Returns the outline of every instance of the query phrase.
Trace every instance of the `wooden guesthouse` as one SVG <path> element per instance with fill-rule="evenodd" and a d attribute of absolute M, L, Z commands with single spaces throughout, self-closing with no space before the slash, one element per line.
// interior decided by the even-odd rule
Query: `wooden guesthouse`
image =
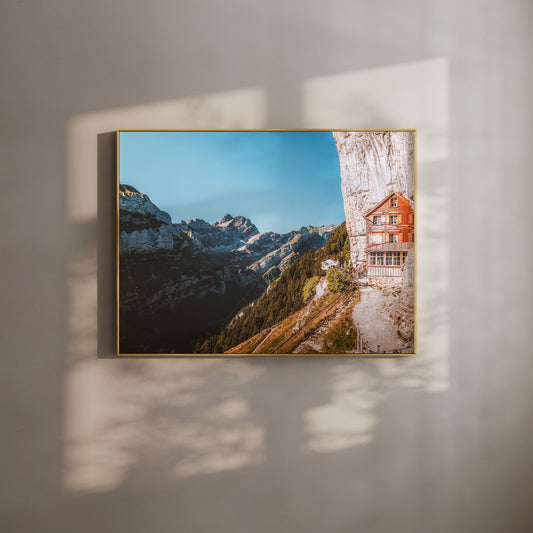
<path fill-rule="evenodd" d="M 368 225 L 367 270 L 367 276 L 372 277 L 376 276 L 383 277 L 399 277 L 408 252 L 414 248 L 414 214 L 409 201 L 398 193 L 392 193 L 376 205 L 368 213 L 364 215 Z"/>

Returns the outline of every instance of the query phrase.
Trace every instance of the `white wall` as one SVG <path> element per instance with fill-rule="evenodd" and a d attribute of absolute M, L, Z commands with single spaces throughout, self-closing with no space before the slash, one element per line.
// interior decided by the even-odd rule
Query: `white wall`
<path fill-rule="evenodd" d="M 530 237 L 526 223 L 531 194 L 531 5 L 527 0 L 295 1 L 155 1 L 117 0 L 26 2 L 6 0 L 0 20 L 2 90 L 0 130 L 2 251 L 1 340 L 2 483 L 0 523 L 2 531 L 257 532 L 528 532 L 533 529 L 531 427 L 532 406 Z M 401 361 L 325 358 L 174 360 L 112 359 L 111 352 L 113 306 L 112 283 L 112 145 L 106 131 L 138 127 L 244 127 L 419 128 L 419 356 Z"/>

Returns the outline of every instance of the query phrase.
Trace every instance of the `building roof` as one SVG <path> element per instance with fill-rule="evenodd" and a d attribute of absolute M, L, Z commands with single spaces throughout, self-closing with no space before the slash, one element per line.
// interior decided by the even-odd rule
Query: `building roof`
<path fill-rule="evenodd" d="M 321 262 L 321 268 L 324 270 L 326 270 L 332 267 L 337 266 L 339 265 L 339 261 L 334 260 L 330 259 L 324 260 L 326 261 Z"/>
<path fill-rule="evenodd" d="M 387 243 L 368 246 L 367 250 L 368 252 L 389 251 L 408 251 L 414 249 L 414 242 L 399 242 L 397 243 L 389 242 Z"/>
<path fill-rule="evenodd" d="M 363 215 L 365 217 L 370 215 L 371 214 L 379 207 L 389 199 L 393 196 L 397 196 L 409 202 L 409 200 L 404 197 L 404 196 L 397 192 L 392 192 L 387 196 L 374 205 L 368 212 Z"/>

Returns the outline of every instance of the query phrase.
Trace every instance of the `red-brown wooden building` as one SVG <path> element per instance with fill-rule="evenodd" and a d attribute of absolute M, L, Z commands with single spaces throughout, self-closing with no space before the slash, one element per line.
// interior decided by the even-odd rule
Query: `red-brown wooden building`
<path fill-rule="evenodd" d="M 367 223 L 369 245 L 367 249 L 367 270 L 368 276 L 377 276 L 396 277 L 401 276 L 401 268 L 404 263 L 407 253 L 414 248 L 414 214 L 409 201 L 398 193 L 391 193 L 371 209 L 365 216 Z"/>

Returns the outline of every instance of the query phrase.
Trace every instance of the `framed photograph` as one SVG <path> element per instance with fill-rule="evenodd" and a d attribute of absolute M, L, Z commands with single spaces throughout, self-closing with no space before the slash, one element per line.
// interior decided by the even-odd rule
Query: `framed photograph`
<path fill-rule="evenodd" d="M 416 130 L 229 130 L 160 131 L 118 130 L 117 135 L 117 355 L 179 355 L 198 356 L 221 355 L 414 355 L 416 351 L 416 316 L 415 265 L 416 229 Z"/>

